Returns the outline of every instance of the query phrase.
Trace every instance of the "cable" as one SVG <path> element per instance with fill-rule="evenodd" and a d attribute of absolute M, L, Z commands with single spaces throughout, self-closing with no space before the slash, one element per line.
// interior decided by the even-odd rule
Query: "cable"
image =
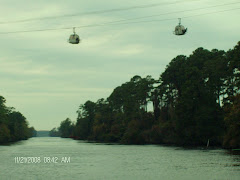
<path fill-rule="evenodd" d="M 189 18 L 193 17 L 206 15 L 220 13 L 225 12 L 233 10 L 239 10 L 240 8 L 233 8 L 235 9 L 223 10 L 216 12 L 211 12 L 202 14 L 198 14 L 189 16 L 185 16 L 181 18 Z"/>
<path fill-rule="evenodd" d="M 169 3 L 159 3 L 143 5 L 129 7 L 121 8 L 112 9 L 99 11 L 93 11 L 80 13 L 70 14 L 56 16 L 52 16 L 39 18 L 34 18 L 18 20 L 12 21 L 0 22 L 0 24 L 6 24 L 21 23 L 25 22 L 41 20 L 50 19 L 54 19 L 66 17 L 80 16 L 94 14 L 101 14 L 113 12 L 124 11 L 136 9 L 150 8 L 158 6 L 167 5 L 182 3 L 196 1 L 201 1 L 199 0 L 189 0 L 185 1 L 181 0 L 182 1 L 177 1 Z"/>
<path fill-rule="evenodd" d="M 217 7 L 224 6 L 228 5 L 239 4 L 240 2 L 231 2 L 233 3 L 228 3 L 217 5 L 206 7 L 193 9 L 185 10 L 171 12 L 159 14 L 147 16 L 145 16 L 134 18 L 124 19 L 122 20 L 112 21 L 104 23 L 104 25 L 109 24 L 115 24 L 115 23 L 128 21 L 140 19 L 145 19 L 147 18 L 160 16 L 165 15 L 177 13 L 187 12 L 188 10 L 188 12 L 192 11 L 201 10 Z M 47 29 L 50 30 L 56 30 L 60 28 L 54 28 L 52 29 Z M 87 25 L 87 27 L 91 27 L 95 25 Z M 69 28 L 62 28 L 65 29 L 71 29 Z M 30 32 L 28 31 L 22 31 L 25 32 Z M 40 30 L 35 30 L 38 31 L 42 31 Z"/>
<path fill-rule="evenodd" d="M 122 23 L 110 24 L 111 25 L 119 25 L 130 24 L 145 23 L 157 22 L 166 21 L 175 20 L 178 18 L 169 18 L 167 19 L 156 20 L 144 21 L 135 21 L 126 23 Z M 181 19 L 185 18 L 189 18 L 198 16 L 202 16 L 210 14 L 214 14 L 219 13 L 226 12 L 234 10 L 239 10 L 240 8 L 239 6 L 239 8 L 235 8 L 231 9 L 218 11 L 206 13 L 198 14 L 189 16 L 185 16 L 181 17 Z M 81 27 L 76 27 L 79 28 Z"/>
<path fill-rule="evenodd" d="M 164 13 L 153 15 L 145 16 L 134 18 L 125 19 L 116 21 L 108 22 L 109 24 L 114 23 L 128 21 L 140 19 L 144 19 L 154 17 L 165 15 L 177 13 L 187 12 L 199 10 L 203 10 L 216 7 L 224 6 L 228 5 L 239 4 L 240 2 L 232 2 L 234 3 L 229 3 L 218 5 L 211 6 L 207 7 L 192 9 L 186 10 L 176 11 L 172 12 Z"/>
<path fill-rule="evenodd" d="M 122 23 L 108 23 L 96 24 L 80 26 L 76 26 L 75 28 L 80 28 L 95 27 L 99 26 L 114 25 L 121 25 L 128 24 L 145 23 L 156 22 L 165 21 L 176 20 L 176 18 L 169 18 L 167 19 L 156 20 L 144 21 L 137 21 Z M 45 29 L 31 30 L 21 31 L 5 32 L 0 32 L 0 34 L 12 34 L 21 33 L 34 32 L 47 31 L 60 30 L 71 29 L 74 27 L 65 27 L 63 28 L 53 28 Z M 219 13 L 226 12 L 234 10 L 239 10 L 240 8 L 239 6 L 239 8 L 235 8 L 231 9 L 218 11 L 206 13 L 205 13 L 194 15 L 181 17 L 184 18 L 189 18 L 193 17 L 206 15 L 210 14 L 214 14 Z"/>

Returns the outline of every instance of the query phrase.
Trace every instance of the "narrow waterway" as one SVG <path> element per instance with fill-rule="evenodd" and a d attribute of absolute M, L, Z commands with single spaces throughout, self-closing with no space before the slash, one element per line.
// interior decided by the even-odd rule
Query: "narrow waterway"
<path fill-rule="evenodd" d="M 187 149 L 176 147 L 170 147 L 154 145 L 112 145 L 93 143 L 87 143 L 83 141 L 77 141 L 70 139 L 66 139 L 46 137 L 33 138 L 6 146 L 0 146 L 0 180 L 53 180 L 57 179 L 70 180 L 74 180 L 78 179 L 83 180 L 87 179 L 96 180 L 102 179 L 107 180 L 113 180 L 117 179 L 126 180 L 155 180 L 159 179 L 164 180 L 214 180 L 212 179 L 221 180 L 240 180 L 240 155 L 231 155 L 228 151 L 220 149 L 215 150 Z"/>

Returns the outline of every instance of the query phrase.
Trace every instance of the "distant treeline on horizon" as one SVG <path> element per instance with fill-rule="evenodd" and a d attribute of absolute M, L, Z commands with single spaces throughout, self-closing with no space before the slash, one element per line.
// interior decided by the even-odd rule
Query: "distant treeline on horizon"
<path fill-rule="evenodd" d="M 37 130 L 36 133 L 36 137 L 48 137 L 51 135 L 49 133 L 51 132 L 47 130 Z"/>
<path fill-rule="evenodd" d="M 159 79 L 154 79 L 150 76 L 143 78 L 137 75 L 132 78 L 127 82 L 115 88 L 108 98 L 104 99 L 99 99 L 97 102 L 87 101 L 79 107 L 78 112 L 77 122 L 73 123 L 69 118 L 61 122 L 59 128 L 55 128 L 50 131 L 50 136 L 60 136 L 66 138 L 70 138 L 103 142 L 116 142 L 126 144 L 168 144 L 198 146 L 205 146 L 209 140 L 211 146 L 220 146 L 226 148 L 240 148 L 240 41 L 234 48 L 226 51 L 214 49 L 210 51 L 203 48 L 196 49 L 189 57 L 182 55 L 175 57 L 169 64 L 161 75 Z M 150 102 L 153 106 L 153 113 L 146 110 Z"/>

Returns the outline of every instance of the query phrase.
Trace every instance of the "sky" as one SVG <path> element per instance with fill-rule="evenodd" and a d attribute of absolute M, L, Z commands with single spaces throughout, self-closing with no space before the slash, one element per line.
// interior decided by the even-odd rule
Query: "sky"
<path fill-rule="evenodd" d="M 0 95 L 6 99 L 6 106 L 15 107 L 16 111 L 20 111 L 26 118 L 30 126 L 34 126 L 35 130 L 49 130 L 60 125 L 60 122 L 68 118 L 75 122 L 77 116 L 76 112 L 80 104 L 84 104 L 87 100 L 96 101 L 101 98 L 107 98 L 116 87 L 130 80 L 133 76 L 138 75 L 144 77 L 150 75 L 157 80 L 172 59 L 178 55 L 184 55 L 189 56 L 196 48 L 201 47 L 209 50 L 216 49 L 227 51 L 235 46 L 240 39 L 239 29 L 240 9 L 240 0 L 181 0 L 138 0 L 132 1 L 120 0 L 43 0 L 39 1 L 31 0 L 0 0 Z M 189 29 L 185 36 L 174 36 L 173 31 L 178 22 L 178 18 L 182 18 L 182 24 Z M 81 43 L 77 45 L 69 44 L 68 39 L 73 32 L 72 27 L 80 27 L 75 30 L 80 37 Z M 124 21 L 116 25 L 106 23 L 137 18 L 131 21 Z M 31 32 L 11 33 L 17 31 L 29 31 Z M 83 26 L 93 25 L 91 28 Z M 135 21 L 146 21 L 137 23 Z M 147 17 L 142 19 L 139 17 Z"/>

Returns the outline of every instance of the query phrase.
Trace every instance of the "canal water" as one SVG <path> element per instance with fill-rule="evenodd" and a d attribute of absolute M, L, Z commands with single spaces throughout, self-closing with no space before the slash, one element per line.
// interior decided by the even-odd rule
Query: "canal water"
<path fill-rule="evenodd" d="M 186 149 L 178 147 L 170 147 L 155 145 L 114 145 L 95 143 L 90 143 L 68 139 L 45 137 L 36 137 L 28 140 L 19 142 L 6 146 L 0 146 L 0 180 L 54 180 L 58 179 L 67 180 L 116 180 L 170 180 L 240 180 L 240 155 L 234 155 L 225 150 L 219 149 L 210 150 L 196 149 Z"/>

